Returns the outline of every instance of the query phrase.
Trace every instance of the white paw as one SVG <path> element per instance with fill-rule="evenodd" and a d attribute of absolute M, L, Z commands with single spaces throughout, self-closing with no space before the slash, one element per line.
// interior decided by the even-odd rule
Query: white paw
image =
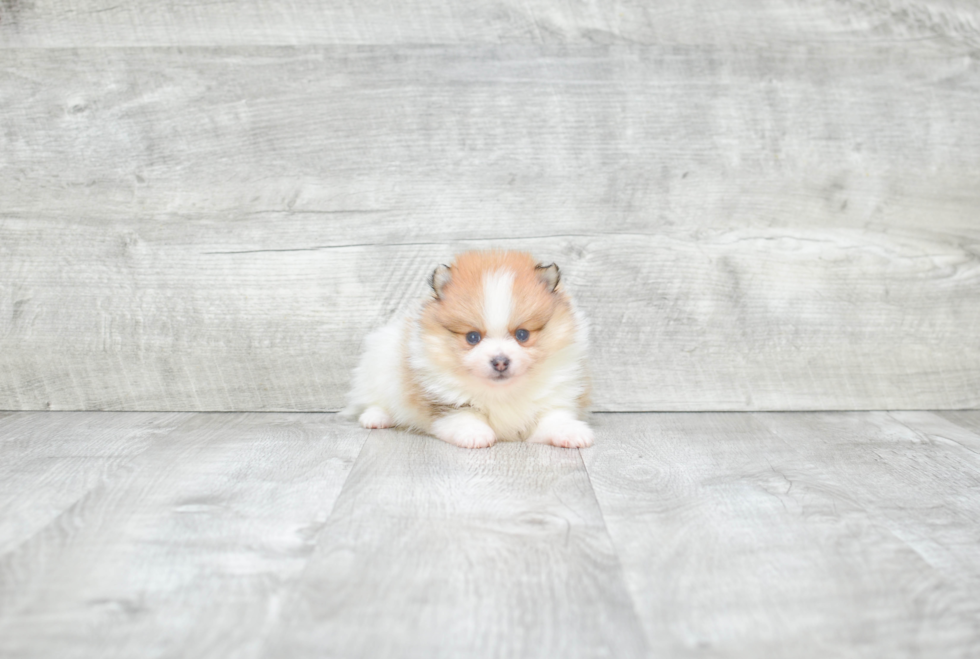
<path fill-rule="evenodd" d="M 393 420 L 389 414 L 382 408 L 377 406 L 370 406 L 359 417 L 359 422 L 362 427 L 372 429 L 381 429 L 393 427 L 395 425 Z"/>
<path fill-rule="evenodd" d="M 584 422 L 575 418 L 568 412 L 554 412 L 543 417 L 534 433 L 526 440 L 531 443 L 549 444 L 554 446 L 566 448 L 585 448 L 593 445 L 594 439 L 594 434 L 591 428 Z"/>
<path fill-rule="evenodd" d="M 463 448 L 485 448 L 493 445 L 496 440 L 496 436 L 492 428 L 480 419 L 469 413 L 462 412 L 443 417 L 433 422 L 431 430 L 433 435 L 439 439 Z"/>

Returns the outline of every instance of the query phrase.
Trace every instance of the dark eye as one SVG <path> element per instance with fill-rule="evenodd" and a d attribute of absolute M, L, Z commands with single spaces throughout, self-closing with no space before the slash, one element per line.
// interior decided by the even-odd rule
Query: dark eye
<path fill-rule="evenodd" d="M 481 340 L 481 333 L 476 331 L 472 331 L 466 334 L 466 340 L 470 345 L 474 345 L 478 344 Z"/>
<path fill-rule="evenodd" d="M 524 329 L 518 329 L 515 333 L 515 337 L 518 342 L 522 343 L 526 342 L 529 338 L 530 334 L 528 330 Z"/>

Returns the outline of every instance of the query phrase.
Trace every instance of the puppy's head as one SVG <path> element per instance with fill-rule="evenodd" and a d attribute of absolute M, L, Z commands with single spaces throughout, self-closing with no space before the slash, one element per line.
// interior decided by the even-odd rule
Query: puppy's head
<path fill-rule="evenodd" d="M 422 324 L 431 357 L 439 368 L 451 371 L 465 380 L 489 387 L 506 387 L 527 377 L 537 364 L 574 339 L 574 324 L 569 303 L 562 290 L 557 265 L 538 265 L 528 253 L 492 251 L 460 254 L 450 266 L 438 266 L 432 276 L 433 300 L 424 308 Z"/>

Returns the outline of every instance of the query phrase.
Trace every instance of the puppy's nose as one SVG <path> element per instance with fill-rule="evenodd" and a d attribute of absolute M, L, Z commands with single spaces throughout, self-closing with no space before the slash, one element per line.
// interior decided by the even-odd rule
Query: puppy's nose
<path fill-rule="evenodd" d="M 509 358 L 506 356 L 501 354 L 496 356 L 491 359 L 491 364 L 494 369 L 498 372 L 502 373 L 507 370 L 510 362 Z"/>

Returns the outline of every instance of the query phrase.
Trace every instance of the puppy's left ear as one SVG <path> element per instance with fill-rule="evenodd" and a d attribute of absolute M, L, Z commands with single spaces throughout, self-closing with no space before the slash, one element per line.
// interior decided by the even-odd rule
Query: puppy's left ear
<path fill-rule="evenodd" d="M 553 263 L 549 265 L 538 264 L 535 269 L 540 280 L 548 287 L 549 291 L 554 292 L 561 281 L 559 267 Z"/>
<path fill-rule="evenodd" d="M 430 278 L 430 285 L 434 292 L 437 299 L 441 299 L 443 289 L 451 280 L 451 270 L 449 266 L 443 265 L 439 265 L 433 272 Z"/>

